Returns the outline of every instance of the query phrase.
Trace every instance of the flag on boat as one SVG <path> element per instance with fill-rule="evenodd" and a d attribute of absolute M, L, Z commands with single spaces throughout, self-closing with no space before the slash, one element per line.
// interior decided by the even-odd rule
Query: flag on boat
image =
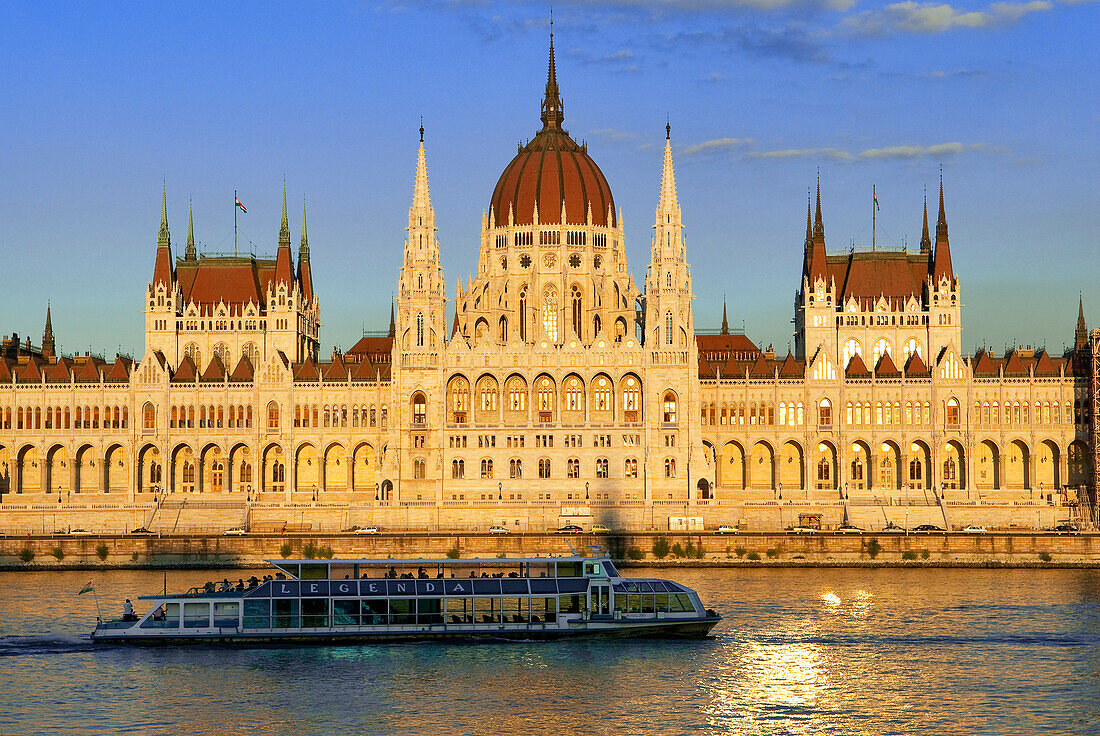
<path fill-rule="evenodd" d="M 90 592 L 94 592 L 93 582 L 90 580 L 79 590 L 78 595 L 84 594 Z"/>
<path fill-rule="evenodd" d="M 246 207 L 243 204 L 235 195 L 235 206 L 240 208 L 241 211 L 246 213 L 247 211 Z"/>

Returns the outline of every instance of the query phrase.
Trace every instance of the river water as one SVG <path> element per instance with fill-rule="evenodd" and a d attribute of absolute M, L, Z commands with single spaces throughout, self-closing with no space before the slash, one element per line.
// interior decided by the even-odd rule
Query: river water
<path fill-rule="evenodd" d="M 653 573 L 696 588 L 705 602 L 725 616 L 711 641 L 593 641 L 481 644 L 441 644 L 263 649 L 93 647 L 85 638 L 95 619 L 95 599 L 75 593 L 91 578 L 106 614 L 116 616 L 124 598 L 161 590 L 162 574 L 144 571 L 0 573 L 0 734 L 340 734 L 662 733 L 737 734 L 1100 734 L 1100 571 L 1057 570 L 819 569 L 665 570 Z M 170 591 L 224 576 L 224 572 L 169 571 Z"/>

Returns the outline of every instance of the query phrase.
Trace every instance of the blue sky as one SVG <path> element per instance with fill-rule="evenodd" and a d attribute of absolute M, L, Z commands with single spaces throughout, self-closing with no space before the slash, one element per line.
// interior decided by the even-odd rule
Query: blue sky
<path fill-rule="evenodd" d="M 239 220 L 242 249 L 274 253 L 285 176 L 296 243 L 302 200 L 307 200 L 314 280 L 322 301 L 322 355 L 355 342 L 363 329 L 384 329 L 399 267 L 421 114 L 427 133 L 430 178 L 448 287 L 475 269 L 481 214 L 517 143 L 535 134 L 546 67 L 548 3 L 404 0 L 392 3 L 0 3 L 2 98 L 0 176 L 0 332 L 40 337 L 46 302 L 52 300 L 56 335 L 63 350 L 142 353 L 142 294 L 153 268 L 162 181 L 166 181 L 174 250 L 182 253 L 190 198 L 200 250 L 232 251 L 233 189 L 250 209 Z M 879 191 L 878 244 L 917 248 L 924 186 L 934 198 L 942 163 L 953 251 L 964 295 L 964 346 L 1045 345 L 1057 352 L 1072 337 L 1078 294 L 1084 292 L 1087 318 L 1099 325 L 1100 165 L 1100 2 L 873 3 L 857 0 L 556 0 L 553 16 L 566 129 L 587 143 L 624 213 L 628 255 L 639 284 L 647 263 L 666 115 L 671 119 L 678 184 L 695 282 L 697 327 L 718 326 L 725 294 L 732 324 L 785 353 L 800 270 L 807 189 L 821 172 L 827 245 L 831 251 L 870 244 L 872 185 Z"/>

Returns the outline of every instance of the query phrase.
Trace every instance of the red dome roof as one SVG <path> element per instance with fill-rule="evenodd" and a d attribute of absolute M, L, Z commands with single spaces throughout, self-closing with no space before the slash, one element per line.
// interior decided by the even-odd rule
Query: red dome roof
<path fill-rule="evenodd" d="M 491 199 L 490 206 L 498 225 L 507 225 L 510 209 L 517 225 L 533 224 L 534 207 L 537 203 L 540 223 L 559 223 L 564 202 L 566 224 L 582 224 L 587 222 L 588 209 L 591 204 L 593 224 L 600 226 L 617 226 L 611 190 L 602 172 L 588 154 L 586 146 L 579 146 L 561 126 L 563 119 L 563 108 L 557 85 L 552 33 L 551 33 L 548 77 L 541 115 L 543 126 L 534 139 L 520 150 L 499 178 Z M 611 210 L 610 222 L 608 216 L 609 205 Z"/>
<path fill-rule="evenodd" d="M 544 129 L 527 145 L 522 148 L 500 176 L 490 202 L 498 225 L 507 224 L 510 207 L 517 225 L 532 225 L 534 206 L 538 205 L 540 223 L 559 223 L 564 200 L 567 223 L 582 224 L 586 222 L 588 208 L 591 203 L 593 224 L 601 226 L 615 226 L 615 213 L 612 193 L 604 175 L 588 154 L 586 148 L 576 144 L 564 130 Z M 608 206 L 612 213 L 608 223 Z"/>

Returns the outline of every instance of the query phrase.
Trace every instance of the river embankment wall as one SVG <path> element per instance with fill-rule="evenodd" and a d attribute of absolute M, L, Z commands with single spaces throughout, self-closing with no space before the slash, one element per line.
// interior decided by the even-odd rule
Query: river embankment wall
<path fill-rule="evenodd" d="M 900 534 L 896 533 L 833 534 L 747 533 L 730 534 L 649 532 L 605 535 L 438 533 L 423 532 L 368 535 L 336 534 L 327 535 L 277 534 L 236 536 L 102 536 L 34 535 L 0 538 L 0 570 L 20 570 L 140 568 L 232 568 L 266 566 L 266 560 L 287 557 L 388 558 L 487 558 L 582 554 L 606 551 L 626 564 L 653 566 L 867 566 L 1032 567 L 1053 566 L 1100 567 L 1100 533 L 1060 534 L 1025 532 Z"/>

